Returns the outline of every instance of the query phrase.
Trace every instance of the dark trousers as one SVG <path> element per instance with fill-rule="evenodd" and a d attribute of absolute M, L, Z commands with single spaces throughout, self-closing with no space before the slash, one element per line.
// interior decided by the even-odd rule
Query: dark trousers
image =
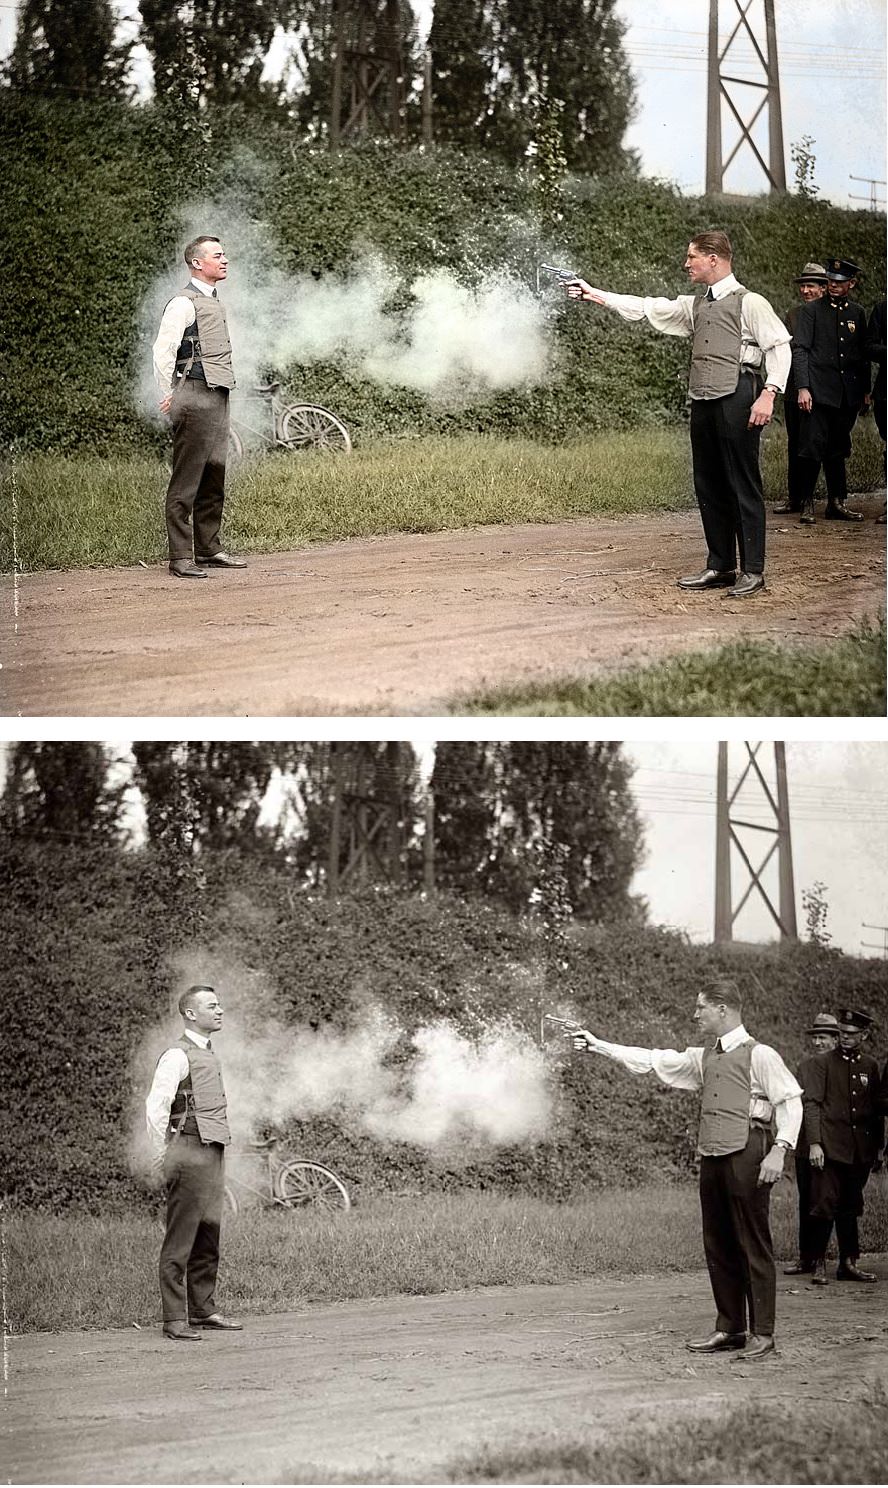
<path fill-rule="evenodd" d="M 220 531 L 224 501 L 224 486 L 230 422 L 228 389 L 210 388 L 203 380 L 188 378 L 180 384 L 174 395 L 170 413 L 173 429 L 173 467 L 167 492 L 165 512 L 171 559 L 211 556 L 222 550 Z"/>
<path fill-rule="evenodd" d="M 839 1163 L 826 1158 L 822 1169 L 812 1169 L 812 1193 L 811 1214 L 812 1232 L 815 1248 L 812 1253 L 813 1259 L 823 1260 L 834 1221 L 840 1262 L 848 1260 L 856 1261 L 860 1253 L 858 1229 L 858 1219 L 864 1208 L 864 1190 L 871 1168 L 869 1163 Z"/>
<path fill-rule="evenodd" d="M 792 385 L 788 385 L 784 397 L 784 417 L 787 439 L 787 503 L 793 511 L 800 511 L 802 503 L 798 448 L 800 412 L 797 402 L 797 391 Z"/>
<path fill-rule="evenodd" d="M 810 1212 L 812 1184 L 812 1171 L 807 1149 L 803 1151 L 797 1150 L 795 1156 L 795 1171 L 798 1194 L 798 1257 L 804 1264 L 809 1264 L 818 1258 L 816 1235 Z"/>
<path fill-rule="evenodd" d="M 851 407 L 846 398 L 839 408 L 828 408 L 817 402 L 809 413 L 800 413 L 798 448 L 799 494 L 802 502 L 813 502 L 816 484 L 821 465 L 823 469 L 829 504 L 844 503 L 847 497 L 846 462 L 851 452 L 851 430 L 856 420 L 857 410 Z"/>
<path fill-rule="evenodd" d="M 214 1295 L 219 1259 L 219 1245 L 224 1186 L 224 1148 L 220 1143 L 203 1144 L 197 1136 L 180 1135 L 172 1141 L 165 1156 L 164 1173 L 167 1184 L 166 1232 L 160 1254 L 159 1273 L 164 1322 L 206 1317 L 217 1310 Z"/>
<path fill-rule="evenodd" d="M 759 460 L 761 428 L 748 428 L 749 411 L 761 387 L 758 377 L 742 372 L 735 392 L 723 398 L 692 401 L 690 426 L 695 491 L 708 547 L 707 567 L 721 571 L 736 569 L 738 552 L 741 571 L 760 575 L 764 570 L 765 544 L 765 510 Z"/>
<path fill-rule="evenodd" d="M 731 1333 L 741 1333 L 747 1331 L 762 1336 L 773 1335 L 776 1297 L 776 1275 L 769 1219 L 771 1184 L 758 1184 L 759 1168 L 769 1145 L 769 1137 L 763 1128 L 752 1127 L 744 1150 L 720 1157 L 701 1157 L 700 1194 L 705 1255 L 718 1314 L 716 1328 Z"/>

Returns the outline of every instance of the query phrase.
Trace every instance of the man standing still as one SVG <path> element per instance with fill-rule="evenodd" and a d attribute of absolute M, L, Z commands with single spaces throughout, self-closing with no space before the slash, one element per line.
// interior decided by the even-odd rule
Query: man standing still
<path fill-rule="evenodd" d="M 839 1255 L 837 1279 L 875 1284 L 876 1275 L 857 1266 L 860 1254 L 858 1221 L 864 1210 L 864 1187 L 881 1150 L 884 1133 L 884 1105 L 877 1059 L 860 1051 L 873 1021 L 867 1013 L 845 1008 L 838 1013 L 839 1047 L 814 1059 L 804 1091 L 804 1117 L 812 1171 L 811 1227 L 814 1264 L 811 1283 L 826 1285 L 825 1256 L 831 1230 L 834 1222 Z"/>
<path fill-rule="evenodd" d="M 193 985 L 181 997 L 178 1005 L 185 1024 L 180 1040 L 160 1056 L 146 1103 L 147 1130 L 157 1166 L 162 1170 L 167 1189 L 166 1229 L 159 1264 L 164 1336 L 176 1341 L 200 1341 L 199 1328 L 240 1331 L 242 1325 L 223 1316 L 216 1308 L 215 1296 L 224 1187 L 224 1151 L 230 1139 L 221 1066 L 210 1037 L 221 1030 L 223 1010 L 212 986 Z"/>
<path fill-rule="evenodd" d="M 160 411 L 169 414 L 173 425 L 173 468 L 165 502 L 171 574 L 179 578 L 205 578 L 207 565 L 219 568 L 246 568 L 246 562 L 225 553 L 220 536 L 225 493 L 224 489 L 229 433 L 229 394 L 235 383 L 225 310 L 215 287 L 226 279 L 229 265 L 220 241 L 216 237 L 202 236 L 188 244 L 183 255 L 192 275 L 189 283 L 165 308 L 153 350 L 155 377 L 161 392 Z"/>
<path fill-rule="evenodd" d="M 706 1043 L 682 1051 L 637 1048 L 604 1042 L 587 1030 L 569 1029 L 575 1048 L 599 1053 L 639 1075 L 653 1071 L 664 1084 L 683 1090 L 703 1090 L 697 1149 L 700 1156 L 700 1194 L 705 1254 L 717 1310 L 715 1331 L 686 1345 L 698 1354 L 742 1350 L 742 1360 L 759 1360 L 774 1351 L 776 1275 L 769 1219 L 771 1187 L 782 1175 L 786 1151 L 794 1148 L 802 1117 L 801 1089 L 776 1050 L 753 1039 L 743 1027 L 740 992 L 731 980 L 720 976 L 698 994 L 693 1017 Z M 771 1120 L 776 1118 L 776 1138 L 770 1143 Z"/>
<path fill-rule="evenodd" d="M 764 589 L 765 509 L 759 459 L 761 429 L 771 422 L 776 394 L 783 391 L 791 365 L 790 334 L 766 299 L 743 288 L 732 272 L 733 249 L 727 234 L 721 231 L 699 232 L 689 243 L 684 267 L 693 286 L 704 286 L 705 293 L 672 299 L 611 294 L 594 288 L 580 279 L 566 285 L 568 295 L 615 309 L 626 320 L 646 319 L 660 332 L 694 339 L 689 383 L 694 486 L 708 548 L 706 567 L 701 573 L 678 579 L 679 587 L 686 590 L 727 589 L 730 598 L 748 598 Z M 740 573 L 735 572 L 739 553 Z"/>
<path fill-rule="evenodd" d="M 799 482 L 798 445 L 800 412 L 798 405 L 798 394 L 793 375 L 791 370 L 784 392 L 784 417 L 787 439 L 787 499 L 785 503 L 775 508 L 775 516 L 801 513 L 801 498 Z M 820 263 L 810 262 L 804 265 L 801 275 L 795 280 L 803 304 L 810 303 L 825 296 L 827 288 L 826 270 Z M 795 304 L 785 315 L 785 324 L 790 333 L 794 336 L 797 320 L 803 305 Z"/>
<path fill-rule="evenodd" d="M 846 509 L 847 489 L 846 462 L 851 452 L 851 431 L 869 392 L 869 362 L 866 344 L 867 326 L 863 307 L 848 297 L 856 286 L 859 269 L 849 261 L 836 258 L 827 261 L 828 295 L 801 308 L 793 337 L 792 368 L 801 418 L 798 449 L 802 522 L 814 523 L 814 495 L 819 469 L 823 467 L 827 490 L 827 520 L 860 521 L 863 514 Z"/>
<path fill-rule="evenodd" d="M 798 1196 L 798 1261 L 784 1268 L 785 1275 L 804 1275 L 812 1272 L 817 1251 L 810 1214 L 811 1194 L 811 1164 L 803 1119 L 795 1152 L 795 1168 Z M 835 1050 L 838 1038 L 838 1019 L 832 1014 L 824 1012 L 816 1015 L 811 1026 L 806 1031 L 812 1052 L 801 1061 L 798 1072 L 798 1078 L 804 1092 L 808 1084 L 811 1067 L 817 1055 Z"/>
<path fill-rule="evenodd" d="M 888 469 L 886 458 L 886 301 L 882 300 L 873 307 L 869 320 L 866 351 L 875 369 L 871 396 L 873 413 L 883 448 L 883 479 Z M 886 513 L 882 512 L 875 520 L 882 525 L 886 523 Z"/>

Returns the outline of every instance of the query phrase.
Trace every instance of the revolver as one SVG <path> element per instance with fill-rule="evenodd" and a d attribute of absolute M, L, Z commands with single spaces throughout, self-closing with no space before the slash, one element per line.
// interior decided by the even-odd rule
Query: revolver
<path fill-rule="evenodd" d="M 560 284 L 566 286 L 580 282 L 580 277 L 574 270 L 546 264 L 540 264 L 537 271 L 537 290 L 540 291 L 540 273 L 544 272 L 554 275 Z"/>

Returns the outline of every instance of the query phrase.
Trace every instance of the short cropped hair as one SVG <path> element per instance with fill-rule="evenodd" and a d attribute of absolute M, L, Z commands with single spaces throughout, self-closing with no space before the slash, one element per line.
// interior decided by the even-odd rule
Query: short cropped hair
<path fill-rule="evenodd" d="M 708 979 L 700 989 L 700 994 L 709 1006 L 715 1006 L 723 1003 L 733 1011 L 742 1012 L 743 995 L 736 983 L 730 977 L 717 975 Z"/>
<path fill-rule="evenodd" d="M 197 984 L 189 987 L 180 997 L 178 1001 L 178 1011 L 184 1017 L 187 1009 L 193 1007 L 195 996 L 202 992 L 214 993 L 215 989 L 209 985 L 201 984 Z"/>
<path fill-rule="evenodd" d="M 214 243 L 218 243 L 222 240 L 212 235 L 203 235 L 191 241 L 184 249 L 184 259 L 188 267 L 192 267 L 192 261 L 195 256 L 202 258 L 205 256 L 199 251 L 202 245 L 209 242 Z"/>
<path fill-rule="evenodd" d="M 703 255 L 713 254 L 730 262 L 733 258 L 733 251 L 731 242 L 726 232 L 719 230 L 710 230 L 695 235 L 691 240 L 692 245 L 698 249 Z"/>

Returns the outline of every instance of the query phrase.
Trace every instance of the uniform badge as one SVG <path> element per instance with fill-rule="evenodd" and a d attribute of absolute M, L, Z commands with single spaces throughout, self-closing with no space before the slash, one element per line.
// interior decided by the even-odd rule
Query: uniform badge
<path fill-rule="evenodd" d="M 865 1073 L 861 1073 L 859 1077 L 860 1084 L 865 1089 L 868 1085 L 868 1075 Z"/>
<path fill-rule="evenodd" d="M 854 333 L 856 329 L 856 324 L 854 320 L 848 320 L 846 323 L 848 331 Z"/>

